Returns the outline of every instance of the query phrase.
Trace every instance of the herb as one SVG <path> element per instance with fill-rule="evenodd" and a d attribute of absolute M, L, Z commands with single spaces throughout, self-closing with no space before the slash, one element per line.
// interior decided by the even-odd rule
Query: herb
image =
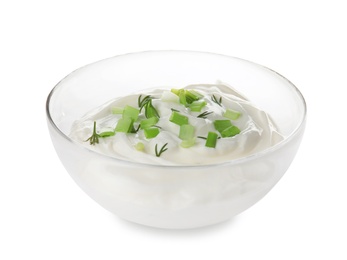
<path fill-rule="evenodd" d="M 221 97 L 217 100 L 216 96 L 214 95 L 213 94 L 211 100 L 220 106 L 222 106 L 221 102 L 222 104 L 222 97 Z"/>
<path fill-rule="evenodd" d="M 168 148 L 165 147 L 169 144 L 167 143 L 163 145 L 159 152 L 158 151 L 158 147 L 157 149 L 158 144 L 155 145 L 155 153 L 157 157 L 160 157 L 162 153 L 164 153 Z"/>
<path fill-rule="evenodd" d="M 86 141 L 90 141 L 90 145 L 96 145 L 94 144 L 99 143 L 99 136 L 96 132 L 96 121 L 94 121 L 93 133 L 92 134 Z"/>
<path fill-rule="evenodd" d="M 139 130 L 141 126 L 141 125 L 140 123 L 136 129 L 135 129 L 133 124 L 132 127 L 130 131 L 130 133 L 137 133 Z"/>
<path fill-rule="evenodd" d="M 147 118 L 156 117 L 160 118 L 160 117 L 157 110 L 156 109 L 152 104 L 152 100 L 153 98 L 149 95 L 142 99 L 141 100 L 142 95 L 140 95 L 138 99 L 138 105 L 140 109 L 140 113 L 144 107 L 145 109 L 145 117 Z"/>
<path fill-rule="evenodd" d="M 205 112 L 197 116 L 198 118 L 202 118 L 206 119 L 208 115 L 213 113 L 214 112 L 205 111 Z"/>
<path fill-rule="evenodd" d="M 152 96 L 148 95 L 144 98 L 141 100 L 142 95 L 141 94 L 138 98 L 138 107 L 140 108 L 140 112 L 146 103 L 147 102 L 152 98 L 150 97 Z"/>
<path fill-rule="evenodd" d="M 180 111 L 173 108 L 170 109 L 174 112 L 180 112 Z"/>

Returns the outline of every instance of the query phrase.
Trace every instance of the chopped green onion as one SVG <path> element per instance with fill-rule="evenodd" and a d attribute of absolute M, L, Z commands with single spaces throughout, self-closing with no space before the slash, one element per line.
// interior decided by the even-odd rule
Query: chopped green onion
<path fill-rule="evenodd" d="M 232 125 L 221 132 L 222 137 L 231 137 L 236 135 L 240 133 L 241 132 L 239 128 L 233 125 Z"/>
<path fill-rule="evenodd" d="M 188 117 L 181 114 L 175 111 L 173 111 L 170 117 L 169 121 L 170 121 L 176 124 L 182 126 L 180 125 L 184 125 L 188 124 Z"/>
<path fill-rule="evenodd" d="M 181 89 L 180 91 L 179 89 L 179 95 L 178 93 L 179 98 L 179 102 L 185 106 L 187 105 L 187 102 L 185 90 Z"/>
<path fill-rule="evenodd" d="M 131 132 L 131 131 L 133 127 L 133 121 L 132 119 L 127 117 L 128 118 L 123 118 L 119 119 L 115 129 L 115 132 L 122 132 L 127 133 Z"/>
<path fill-rule="evenodd" d="M 217 131 L 221 133 L 223 131 L 227 128 L 233 125 L 231 124 L 230 120 L 215 120 L 214 122 L 214 126 Z"/>
<path fill-rule="evenodd" d="M 195 143 L 195 138 L 191 138 L 193 139 L 183 140 L 180 145 L 182 148 L 187 148 L 192 147 Z"/>
<path fill-rule="evenodd" d="M 193 90 L 185 90 L 186 102 L 189 104 L 193 103 L 195 101 L 199 100 L 202 96 L 200 94 Z"/>
<path fill-rule="evenodd" d="M 194 90 L 178 89 L 171 89 L 171 92 L 175 94 L 179 97 L 179 102 L 185 106 L 187 106 L 195 101 L 196 101 L 203 97 L 202 95 Z"/>
<path fill-rule="evenodd" d="M 241 112 L 230 109 L 227 109 L 223 114 L 223 116 L 232 120 L 235 120 L 239 118 L 241 114 Z"/>
<path fill-rule="evenodd" d="M 157 117 L 150 117 L 152 118 L 145 119 L 140 122 L 140 128 L 142 129 L 146 129 L 155 125 L 159 120 Z"/>
<path fill-rule="evenodd" d="M 206 106 L 207 104 L 208 103 L 204 101 L 198 102 L 199 101 L 196 101 L 192 102 L 189 106 L 190 110 L 194 112 L 200 112 L 202 108 Z"/>
<path fill-rule="evenodd" d="M 179 93 L 180 89 L 171 89 L 171 92 L 177 95 L 178 97 L 179 95 Z"/>
<path fill-rule="evenodd" d="M 129 118 L 133 120 L 134 121 L 136 121 L 139 115 L 139 110 L 131 106 L 127 105 L 123 110 L 123 112 L 122 117 L 125 118 Z"/>
<path fill-rule="evenodd" d="M 115 132 L 111 131 L 105 131 L 107 132 L 103 132 L 99 133 L 99 137 L 103 138 L 106 137 L 114 136 L 115 134 Z"/>
<path fill-rule="evenodd" d="M 209 132 L 207 137 L 205 145 L 206 147 L 215 148 L 216 146 L 218 136 L 217 133 L 213 132 Z"/>
<path fill-rule="evenodd" d="M 188 140 L 193 139 L 195 130 L 193 126 L 188 124 L 185 124 L 180 126 L 179 137 L 181 140 Z"/>
<path fill-rule="evenodd" d="M 145 145 L 141 142 L 139 142 L 134 146 L 136 150 L 140 151 L 144 151 L 145 147 Z"/>
<path fill-rule="evenodd" d="M 123 108 L 119 107 L 112 107 L 111 110 L 112 114 L 123 114 Z"/>
<path fill-rule="evenodd" d="M 144 129 L 144 133 L 146 138 L 149 139 L 156 137 L 159 133 L 159 131 L 160 133 L 159 128 L 155 127 L 151 127 L 151 128 Z"/>
<path fill-rule="evenodd" d="M 178 95 L 177 95 L 170 91 L 163 91 L 162 95 L 161 96 L 161 101 L 166 102 L 170 102 L 179 103 L 179 100 Z"/>

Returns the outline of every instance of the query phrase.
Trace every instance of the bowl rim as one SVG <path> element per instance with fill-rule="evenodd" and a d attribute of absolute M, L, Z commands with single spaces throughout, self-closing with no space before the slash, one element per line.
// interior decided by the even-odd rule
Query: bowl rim
<path fill-rule="evenodd" d="M 307 104 L 303 95 L 299 89 L 288 79 L 276 71 L 263 65 L 244 59 L 232 56 L 209 52 L 186 50 L 151 50 L 147 51 L 133 52 L 117 55 L 87 64 L 76 69 L 71 72 L 64 77 L 52 88 L 47 97 L 45 106 L 47 121 L 55 129 L 57 133 L 69 142 L 88 152 L 90 152 L 102 157 L 117 161 L 117 163 L 137 165 L 141 167 L 178 168 L 201 168 L 234 165 L 247 162 L 274 152 L 284 146 L 294 138 L 305 126 L 307 115 Z M 77 71 L 85 67 L 93 65 L 100 62 L 121 57 L 133 55 L 156 53 L 191 53 L 205 55 L 221 56 L 225 58 L 234 59 L 252 64 L 274 73 L 287 82 L 290 87 L 295 91 L 303 105 L 303 110 L 302 119 L 294 130 L 286 137 L 281 141 L 274 145 L 265 149 L 249 155 L 223 162 L 203 165 L 163 165 L 151 163 L 146 163 L 133 161 L 114 157 L 88 148 L 73 140 L 59 129 L 59 127 L 55 124 L 50 112 L 50 103 L 51 99 L 61 82 Z"/>

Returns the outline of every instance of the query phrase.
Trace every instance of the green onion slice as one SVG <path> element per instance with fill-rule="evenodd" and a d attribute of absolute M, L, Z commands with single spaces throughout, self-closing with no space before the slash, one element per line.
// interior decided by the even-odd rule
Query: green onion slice
<path fill-rule="evenodd" d="M 193 139 L 183 140 L 180 145 L 182 148 L 187 148 L 192 147 L 195 143 L 195 138 L 191 138 Z"/>
<path fill-rule="evenodd" d="M 145 119 L 140 122 L 140 128 L 142 129 L 146 129 L 151 127 L 155 125 L 159 120 L 159 118 L 155 117 L 150 117 L 152 118 Z"/>
<path fill-rule="evenodd" d="M 241 113 L 241 112 L 230 109 L 227 109 L 223 114 L 223 116 L 227 118 L 232 120 L 236 120 L 240 117 Z"/>
<path fill-rule="evenodd" d="M 222 131 L 221 134 L 223 138 L 226 137 L 232 137 L 240 133 L 241 132 L 239 128 L 233 125 L 234 126 L 231 126 Z"/>
<path fill-rule="evenodd" d="M 176 124 L 182 126 L 180 125 L 184 125 L 188 124 L 188 117 L 181 114 L 175 111 L 173 111 L 170 117 L 169 121 Z"/>
<path fill-rule="evenodd" d="M 115 129 L 115 132 L 122 132 L 126 133 L 131 132 L 131 131 L 133 127 L 133 121 L 132 119 L 127 117 L 128 118 L 123 118 L 119 119 Z"/>
<path fill-rule="evenodd" d="M 193 126 L 188 124 L 185 124 L 180 126 L 179 137 L 182 140 L 189 140 L 194 138 L 194 134 L 195 130 Z"/>
<path fill-rule="evenodd" d="M 233 125 L 231 124 L 230 120 L 215 120 L 214 122 L 214 126 L 217 131 L 221 133 L 222 132 L 227 128 Z"/>
<path fill-rule="evenodd" d="M 128 105 L 127 104 L 124 108 L 122 116 L 124 118 L 129 118 L 133 120 L 134 121 L 136 121 L 138 119 L 139 113 L 140 112 L 139 109 L 133 107 Z"/>
<path fill-rule="evenodd" d="M 213 132 L 209 132 L 207 137 L 205 145 L 206 147 L 215 148 L 216 146 L 217 141 L 218 137 L 217 133 Z"/>
<path fill-rule="evenodd" d="M 201 112 L 202 108 L 206 106 L 207 104 L 207 102 L 205 101 L 196 101 L 192 102 L 189 106 L 190 110 L 193 112 Z"/>
<path fill-rule="evenodd" d="M 156 137 L 159 133 L 160 132 L 159 128 L 155 127 L 151 127 L 151 128 L 144 129 L 144 133 L 146 138 L 149 139 Z"/>

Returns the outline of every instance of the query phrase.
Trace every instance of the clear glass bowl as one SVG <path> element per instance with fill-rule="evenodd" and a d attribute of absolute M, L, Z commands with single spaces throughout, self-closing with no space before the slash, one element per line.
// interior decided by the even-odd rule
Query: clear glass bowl
<path fill-rule="evenodd" d="M 145 225 L 162 228 L 180 229 L 193 228 L 209 225 L 224 221 L 247 209 L 261 199 L 279 181 L 290 165 L 298 149 L 304 132 L 306 117 L 306 105 L 303 97 L 297 88 L 288 80 L 274 71 L 260 65 L 237 58 L 208 53 L 183 51 L 149 51 L 118 56 L 100 61 L 83 67 L 71 73 L 57 84 L 48 96 L 46 108 L 49 132 L 58 156 L 68 172 L 77 184 L 93 199 L 106 209 L 127 220 Z M 183 87 L 190 84 L 203 83 L 214 83 L 218 80 L 230 84 L 246 96 L 257 106 L 271 115 L 279 130 L 286 137 L 283 141 L 270 148 L 249 156 L 219 164 L 206 166 L 163 166 L 135 163 L 109 157 L 90 150 L 75 142 L 68 137 L 72 123 L 90 110 L 116 97 L 124 96 L 141 90 L 156 87 L 171 86 Z"/>

